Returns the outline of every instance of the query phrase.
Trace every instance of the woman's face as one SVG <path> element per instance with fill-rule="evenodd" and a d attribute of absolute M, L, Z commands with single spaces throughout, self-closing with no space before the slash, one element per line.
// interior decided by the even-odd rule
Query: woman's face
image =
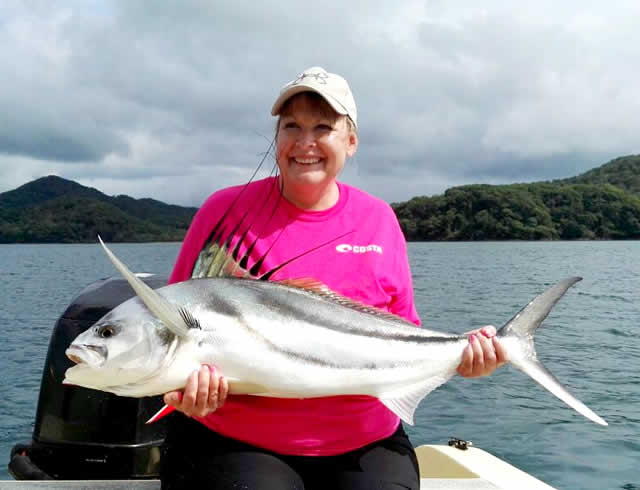
<path fill-rule="evenodd" d="M 313 98 L 303 93 L 293 97 L 280 118 L 277 132 L 276 145 L 277 160 L 284 186 L 285 194 L 290 193 L 304 193 L 326 188 L 333 183 L 344 166 L 346 158 L 355 154 L 358 142 L 356 134 L 347 121 L 347 117 L 333 113 L 327 107 L 319 109 Z"/>

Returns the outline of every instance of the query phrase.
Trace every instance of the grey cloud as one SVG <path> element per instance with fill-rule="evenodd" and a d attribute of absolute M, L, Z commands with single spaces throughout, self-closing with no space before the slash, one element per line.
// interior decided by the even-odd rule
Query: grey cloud
<path fill-rule="evenodd" d="M 635 85 L 634 60 L 640 55 L 640 37 L 634 24 L 640 7 L 631 1 L 603 6 L 597 2 L 553 2 L 544 0 L 530 4 L 467 0 L 456 2 L 350 2 L 328 1 L 320 3 L 191 0 L 180 2 L 101 1 L 58 4 L 46 2 L 12 3 L 0 7 L 0 16 L 9 20 L 0 26 L 0 63 L 14 67 L 0 96 L 0 167 L 22 159 L 33 174 L 47 170 L 110 190 L 189 204 L 199 204 L 207 193 L 248 176 L 274 133 L 269 108 L 281 85 L 307 66 L 318 65 L 345 75 L 353 88 L 360 112 L 360 148 L 345 178 L 388 200 L 404 200 L 416 194 L 441 193 L 447 186 L 479 182 L 501 183 L 572 176 L 621 154 L 638 152 L 636 136 L 640 128 L 640 102 Z"/>

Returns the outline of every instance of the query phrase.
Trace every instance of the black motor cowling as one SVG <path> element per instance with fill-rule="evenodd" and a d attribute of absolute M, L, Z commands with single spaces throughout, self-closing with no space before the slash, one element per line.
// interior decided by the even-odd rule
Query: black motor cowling
<path fill-rule="evenodd" d="M 77 296 L 58 320 L 53 331 L 43 372 L 33 435 L 31 443 L 16 445 L 12 451 L 9 470 L 16 479 L 84 479 L 93 480 L 157 478 L 159 474 L 160 447 L 166 432 L 166 425 L 163 420 L 145 426 L 145 422 L 163 406 L 162 397 L 137 398 L 120 397 L 112 394 L 80 387 L 62 385 L 65 371 L 74 364 L 65 356 L 65 351 L 75 338 L 112 309 L 135 294 L 124 279 L 110 278 L 95 282 L 87 287 Z M 148 275 L 140 278 L 151 287 L 156 288 L 166 285 L 167 277 Z"/>

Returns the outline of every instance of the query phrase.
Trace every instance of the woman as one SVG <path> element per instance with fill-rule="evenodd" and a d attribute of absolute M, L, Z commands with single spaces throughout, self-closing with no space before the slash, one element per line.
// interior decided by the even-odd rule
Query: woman
<path fill-rule="evenodd" d="M 346 80 L 315 66 L 284 86 L 271 111 L 278 118 L 275 140 L 279 176 L 215 192 L 196 214 L 178 257 L 170 283 L 207 275 L 207 250 L 218 237 L 211 232 L 220 220 L 225 230 L 232 230 L 231 246 L 240 241 L 240 255 L 247 253 L 262 271 L 272 269 L 294 257 L 301 256 L 276 272 L 270 279 L 314 278 L 344 296 L 391 312 L 419 325 L 420 321 L 416 313 L 405 241 L 392 209 L 382 201 L 336 180 L 348 157 L 354 156 L 358 146 L 356 105 Z M 163 454 L 162 488 L 183 488 L 196 485 L 211 488 L 275 489 L 294 488 L 370 489 L 419 488 L 416 456 L 398 418 L 376 399 L 368 396 L 342 396 L 306 399 L 284 399 L 250 396 L 229 396 L 226 378 L 212 366 L 205 366 L 190 376 L 184 391 L 165 394 L 165 402 L 193 419 L 177 415 L 172 418 Z M 457 372 L 469 377 L 489 374 L 506 360 L 506 354 L 495 338 L 495 327 L 485 327 L 478 335 L 472 334 Z"/>

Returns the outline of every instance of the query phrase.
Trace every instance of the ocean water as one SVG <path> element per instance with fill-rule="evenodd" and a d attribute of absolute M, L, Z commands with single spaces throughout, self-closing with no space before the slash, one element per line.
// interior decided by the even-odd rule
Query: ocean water
<path fill-rule="evenodd" d="M 445 444 L 451 436 L 465 439 L 560 489 L 640 489 L 640 475 L 636 468 L 640 457 L 640 344 L 634 340 L 640 321 L 640 242 L 484 242 L 476 243 L 411 243 L 409 249 L 417 305 L 425 327 L 459 333 L 487 324 L 501 325 L 544 288 L 568 276 L 578 275 L 584 278 L 558 303 L 537 334 L 538 358 L 580 399 L 610 423 L 603 428 L 580 416 L 517 370 L 507 365 L 490 377 L 470 380 L 455 378 L 428 396 L 419 406 L 415 426 L 408 429 L 415 445 L 430 443 Z M 10 479 L 6 467 L 12 445 L 29 440 L 32 431 L 42 369 L 53 323 L 79 291 L 97 279 L 116 274 L 98 245 L 0 245 L 0 333 L 0 393 L 0 479 Z M 172 244 L 113 244 L 113 249 L 133 270 L 168 274 L 180 245 Z"/>

